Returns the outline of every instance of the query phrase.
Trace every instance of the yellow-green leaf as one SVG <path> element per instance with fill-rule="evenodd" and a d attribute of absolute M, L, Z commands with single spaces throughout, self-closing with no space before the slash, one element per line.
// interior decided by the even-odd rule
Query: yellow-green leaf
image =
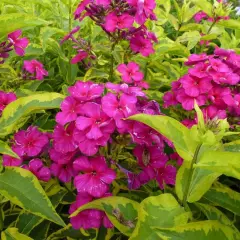
<path fill-rule="evenodd" d="M 156 231 L 159 237 L 159 239 L 166 240 L 239 240 L 239 235 L 230 227 L 226 225 L 224 225 L 217 221 L 212 221 L 208 221 L 194 222 L 172 228 L 166 229 L 168 228 L 156 228 L 152 231 Z"/>
<path fill-rule="evenodd" d="M 189 214 L 185 212 L 184 208 L 180 206 L 176 199 L 170 194 L 162 194 L 158 196 L 149 197 L 143 200 L 140 205 L 138 213 L 138 221 L 135 229 L 132 235 L 128 240 L 145 240 L 147 239 L 152 240 L 159 239 L 156 234 L 153 230 L 153 228 L 170 228 L 181 224 L 185 224 L 188 222 Z"/>
<path fill-rule="evenodd" d="M 138 215 L 139 203 L 129 199 L 123 197 L 119 197 L 111 196 L 113 197 L 109 197 L 96 200 L 84 205 L 79 208 L 73 213 L 72 213 L 70 217 L 76 216 L 79 213 L 84 210 L 89 209 L 98 209 L 104 211 L 114 226 L 119 229 L 122 233 L 128 236 L 130 236 L 133 231 L 135 227 L 135 223 L 137 219 Z"/>
<path fill-rule="evenodd" d="M 237 215 L 240 216 L 240 193 L 234 191 L 228 187 L 218 182 L 204 195 L 205 200 L 206 199 L 216 206 L 219 206 L 223 208 L 227 209 Z"/>
<path fill-rule="evenodd" d="M 0 154 L 4 154 L 17 158 L 19 158 L 19 156 L 14 152 L 12 150 L 8 145 L 8 144 L 0 140 Z"/>
<path fill-rule="evenodd" d="M 23 209 L 43 218 L 47 219 L 60 225 L 65 227 L 65 224 L 61 218 L 56 212 L 51 202 L 47 196 L 37 178 L 29 171 L 22 168 L 14 167 L 6 167 L 4 172 L 0 174 L 0 194 L 9 199 L 13 203 L 23 208 Z"/>
<path fill-rule="evenodd" d="M 27 234 L 27 235 L 38 225 L 44 221 L 44 219 L 40 217 L 29 212 L 27 212 L 23 210 L 18 217 L 16 221 L 15 225 L 18 229 L 20 233 Z M 51 202 L 55 209 L 59 204 L 67 192 L 68 191 L 64 188 L 60 187 L 56 193 L 50 197 L 49 198 Z"/>
<path fill-rule="evenodd" d="M 239 232 L 233 224 L 233 222 L 223 213 L 217 208 L 208 204 L 199 203 L 195 203 L 195 204 L 204 214 L 208 219 L 209 220 L 217 220 L 223 224 L 226 225 L 230 226 L 235 231 L 239 234 Z"/>
<path fill-rule="evenodd" d="M 0 18 L 0 36 L 5 35 L 18 29 L 21 29 L 25 27 L 33 27 L 41 25 L 46 25 L 50 23 L 48 22 L 31 15 L 20 13 L 9 13 L 11 14 L 1 15 Z"/>
<path fill-rule="evenodd" d="M 240 179 L 240 153 L 236 152 L 226 152 L 214 151 L 210 151 L 204 153 L 197 164 L 195 164 L 195 168 L 199 168 L 213 171 L 220 174 L 224 174 L 228 176 L 234 177 L 238 179 Z"/>
<path fill-rule="evenodd" d="M 190 130 L 182 124 L 176 120 L 167 116 L 157 115 L 138 114 L 127 118 L 129 119 L 138 121 L 143 123 L 154 129 L 163 135 L 171 141 L 172 141 L 178 153 L 183 159 L 187 161 L 191 161 L 193 158 L 196 149 L 198 144 L 195 140 L 191 137 Z"/>
<path fill-rule="evenodd" d="M 3 110 L 2 115 L 0 119 L 0 137 L 3 137 L 13 132 L 21 127 L 32 112 L 39 110 L 59 108 L 61 102 L 65 97 L 64 95 L 57 93 L 40 93 L 42 94 L 37 94 L 30 96 L 20 98 L 13 102 L 12 102 Z"/>
<path fill-rule="evenodd" d="M 17 228 L 9 228 L 7 229 L 1 233 L 1 240 L 33 240 L 33 239 L 23 234 L 19 233 Z"/>
<path fill-rule="evenodd" d="M 93 230 L 90 232 L 86 232 L 85 230 L 81 229 L 77 230 L 73 229 L 71 224 L 68 224 L 68 225 L 61 229 L 57 231 L 52 233 L 47 239 L 48 240 L 57 240 L 69 238 L 74 239 L 94 239 L 95 231 Z"/>

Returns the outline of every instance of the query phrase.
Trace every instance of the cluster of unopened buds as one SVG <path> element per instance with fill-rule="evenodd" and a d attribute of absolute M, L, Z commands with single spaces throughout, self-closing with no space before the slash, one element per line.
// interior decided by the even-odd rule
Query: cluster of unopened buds
<path fill-rule="evenodd" d="M 52 134 L 40 132 L 36 127 L 31 126 L 26 130 L 21 130 L 14 135 L 12 149 L 19 157 L 19 159 L 3 155 L 3 166 L 20 166 L 30 171 L 37 176 L 39 180 L 47 181 L 54 176 L 64 183 L 72 181 L 78 194 L 76 202 L 71 205 L 69 212 L 70 214 L 80 206 L 95 199 L 111 196 L 111 184 L 117 177 L 125 175 L 129 189 L 136 189 L 154 179 L 159 183 L 159 187 L 163 189 L 166 184 L 175 185 L 176 168 L 169 164 L 169 160 L 176 160 L 176 164 L 181 164 L 181 159 L 175 154 L 168 156 L 164 153 L 164 149 L 167 144 L 173 147 L 170 142 L 151 128 L 141 123 L 125 119 L 136 113 L 161 114 L 158 103 L 147 99 L 143 89 L 148 87 L 137 63 L 131 62 L 127 64 L 120 64 L 117 69 L 122 79 L 122 83 L 118 84 L 109 83 L 103 84 L 97 84 L 89 81 L 85 82 L 79 81 L 68 89 L 70 95 L 61 103 L 61 110 L 56 116 L 57 124 Z M 96 228 L 102 225 L 106 227 L 114 227 L 103 212 L 96 210 L 86 210 L 71 218 L 71 222 L 74 228 Z M 134 145 L 133 154 L 136 158 L 135 164 L 138 168 L 128 169 L 121 160 L 112 158 L 111 154 L 104 155 L 102 150 L 109 147 L 109 143 L 117 146 L 119 137 L 130 136 L 124 144 L 125 148 Z"/>
<path fill-rule="evenodd" d="M 147 28 L 144 24 L 147 19 L 156 20 L 156 16 L 153 12 L 156 6 L 155 0 L 136 1 L 134 0 L 116 0 L 112 1 L 108 0 L 83 0 L 78 6 L 74 14 L 75 18 L 81 21 L 86 17 L 89 17 L 107 33 L 113 43 L 115 44 L 122 40 L 128 40 L 130 44 L 130 48 L 134 54 L 139 53 L 144 56 L 148 56 L 154 52 L 153 43 L 158 41 L 153 32 L 149 32 Z M 70 61 L 74 64 L 83 60 L 88 57 L 95 58 L 95 55 L 92 53 L 90 45 L 83 39 L 75 39 L 73 35 L 79 31 L 80 27 L 75 27 L 69 34 L 65 36 L 61 42 L 62 43 L 67 40 L 72 40 L 74 44 L 74 48 L 78 50 L 78 54 Z M 139 27 L 133 27 L 135 22 Z"/>
<path fill-rule="evenodd" d="M 240 114 L 240 90 L 238 85 L 240 81 L 240 55 L 236 54 L 233 50 L 227 50 L 216 48 L 213 55 L 208 55 L 204 53 L 200 54 L 192 54 L 189 58 L 185 65 L 194 67 L 189 69 L 187 74 L 183 76 L 178 80 L 173 82 L 171 91 L 166 93 L 164 96 L 164 106 L 167 107 L 181 104 L 184 110 L 191 111 L 194 107 L 194 101 L 196 101 L 198 105 L 202 107 L 205 119 L 213 119 L 216 117 L 220 119 L 226 118 L 230 119 L 233 117 L 239 118 Z M 195 120 L 190 122 L 194 124 Z"/>

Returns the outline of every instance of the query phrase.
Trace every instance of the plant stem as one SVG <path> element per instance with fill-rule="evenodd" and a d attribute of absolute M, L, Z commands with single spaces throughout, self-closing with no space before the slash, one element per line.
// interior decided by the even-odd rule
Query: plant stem
<path fill-rule="evenodd" d="M 184 207 L 186 211 L 187 209 L 187 199 L 189 192 L 189 190 L 193 174 L 193 167 L 194 165 L 197 161 L 198 155 L 202 144 L 199 144 L 196 149 L 193 157 L 192 162 L 191 160 L 190 172 L 188 176 L 186 189 L 184 193 L 182 204 Z"/>
<path fill-rule="evenodd" d="M 116 43 L 113 43 L 111 49 L 111 54 L 110 65 L 109 78 L 110 82 L 112 80 L 114 69 L 113 71 L 114 65 L 114 59 L 113 52 L 115 48 Z"/>
<path fill-rule="evenodd" d="M 207 34 L 209 34 L 214 26 L 216 22 L 216 20 L 214 20 L 211 25 L 209 29 L 208 30 Z"/>
<path fill-rule="evenodd" d="M 71 56 L 72 48 L 71 44 L 69 44 L 68 49 L 69 66 L 68 73 L 69 73 L 68 77 L 68 81 L 71 85 L 72 81 L 72 75 L 71 60 Z M 72 0 L 69 0 L 69 14 L 68 29 L 70 33 L 72 29 Z"/>

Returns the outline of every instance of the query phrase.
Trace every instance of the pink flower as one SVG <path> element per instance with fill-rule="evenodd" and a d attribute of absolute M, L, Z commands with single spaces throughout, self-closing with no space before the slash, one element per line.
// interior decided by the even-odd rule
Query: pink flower
<path fill-rule="evenodd" d="M 230 72 L 230 70 L 226 64 L 225 64 L 220 60 L 212 58 L 210 58 L 209 61 L 211 65 L 212 69 L 216 70 L 215 71 L 223 73 Z"/>
<path fill-rule="evenodd" d="M 177 172 L 175 167 L 170 165 L 167 165 L 162 168 L 160 168 L 158 169 L 156 179 L 159 185 L 160 189 L 164 189 L 164 185 L 166 184 L 175 185 L 176 176 L 176 172 Z"/>
<path fill-rule="evenodd" d="M 209 92 L 212 88 L 211 79 L 207 78 L 202 78 L 192 77 L 188 75 L 186 75 L 180 79 L 181 82 L 186 94 L 189 96 L 193 97 L 197 97 L 201 94 L 203 94 Z"/>
<path fill-rule="evenodd" d="M 14 136 L 14 142 L 13 149 L 20 155 L 18 156 L 22 156 L 26 155 L 32 157 L 36 156 L 41 153 L 43 149 L 46 145 L 48 142 L 48 137 L 44 134 L 39 131 L 37 127 L 30 126 L 27 130 L 21 130 L 17 132 Z"/>
<path fill-rule="evenodd" d="M 110 5 L 111 1 L 112 0 L 95 0 L 95 3 L 98 5 L 106 6 Z"/>
<path fill-rule="evenodd" d="M 231 92 L 230 88 L 226 87 L 215 86 L 209 91 L 208 95 L 208 99 L 212 101 L 211 102 L 219 108 L 222 109 L 226 108 L 226 105 L 231 105 L 231 98 L 232 100 Z"/>
<path fill-rule="evenodd" d="M 104 133 L 106 129 L 108 134 L 113 132 L 115 128 L 115 126 L 114 121 L 105 114 L 102 110 L 100 105 L 96 103 L 91 102 L 85 103 L 82 107 L 82 113 L 86 116 L 79 116 L 76 121 L 76 128 L 82 131 L 86 130 L 86 136 L 88 139 L 92 139 L 96 140 L 104 136 Z"/>
<path fill-rule="evenodd" d="M 112 169 L 108 168 L 104 157 L 101 157 L 101 156 L 89 159 L 88 158 L 83 156 L 84 157 L 80 157 L 74 161 L 73 165 L 75 170 L 82 172 L 82 174 L 75 177 L 74 180 L 74 184 L 77 189 L 78 192 L 86 192 L 92 196 L 95 197 L 102 197 L 108 190 L 109 186 L 113 181 L 116 177 L 116 174 Z"/>
<path fill-rule="evenodd" d="M 22 157 L 18 158 L 20 159 L 12 157 L 8 155 L 3 155 L 3 166 L 22 166 L 20 165 L 24 162 L 23 161 Z M 19 155 L 17 151 L 15 149 L 11 149 L 18 155 Z"/>
<path fill-rule="evenodd" d="M 116 126 L 119 128 L 125 128 L 126 126 L 126 122 L 124 122 L 123 118 L 126 118 L 136 113 L 136 104 L 137 100 L 136 97 L 125 95 L 127 94 L 122 94 L 119 100 L 117 99 L 116 95 L 112 94 L 113 93 L 109 93 L 103 97 L 102 100 L 102 108 L 103 110 L 108 116 L 113 118 L 116 122 Z"/>
<path fill-rule="evenodd" d="M 74 123 L 70 123 L 66 128 L 58 124 L 55 128 L 53 134 L 53 140 L 54 140 L 53 144 L 56 151 L 59 152 L 64 153 L 73 152 L 76 150 L 77 146 L 77 145 L 74 140 L 73 135 L 74 130 L 75 128 Z"/>
<path fill-rule="evenodd" d="M 145 144 L 148 146 L 157 145 L 157 146 L 162 148 L 164 147 L 164 143 L 162 137 L 156 131 L 144 124 L 139 122 L 133 122 L 131 127 L 129 129 L 129 133 L 131 134 L 132 140 L 136 143 L 141 144 Z"/>
<path fill-rule="evenodd" d="M 78 50 L 78 54 L 74 57 L 71 59 L 71 64 L 75 64 L 83 60 L 88 57 L 88 53 L 86 51 L 82 50 Z"/>
<path fill-rule="evenodd" d="M 181 166 L 183 162 L 183 159 L 178 155 L 179 154 L 175 152 L 171 154 L 170 153 L 170 158 L 171 160 L 175 160 L 179 166 Z"/>
<path fill-rule="evenodd" d="M 124 82 L 127 83 L 132 83 L 142 81 L 144 77 L 143 73 L 139 71 L 139 65 L 133 62 L 131 62 L 126 65 L 127 64 L 122 64 L 118 65 L 117 69 L 121 74 L 121 76 Z"/>
<path fill-rule="evenodd" d="M 176 94 L 173 92 L 166 92 L 163 97 L 164 105 L 163 104 L 164 108 L 168 108 L 169 106 L 173 106 L 178 104 L 178 102 L 176 98 Z"/>
<path fill-rule="evenodd" d="M 62 112 L 57 113 L 56 118 L 56 122 L 62 125 L 66 125 L 65 124 L 76 120 L 78 115 L 81 111 L 81 107 L 82 105 L 72 97 L 70 96 L 69 96 L 65 98 L 61 104 L 61 108 Z"/>
<path fill-rule="evenodd" d="M 208 17 L 208 16 L 205 12 L 201 11 L 197 13 L 194 15 L 194 18 L 195 22 L 199 23 L 200 21 L 201 23 L 201 20 L 209 18 Z"/>
<path fill-rule="evenodd" d="M 196 120 L 188 119 L 184 119 L 181 123 L 185 126 L 190 129 L 191 127 L 192 129 L 192 126 L 197 124 Z"/>
<path fill-rule="evenodd" d="M 48 152 L 51 160 L 55 162 L 56 163 L 61 165 L 70 163 L 75 154 L 75 152 L 70 152 L 64 153 L 58 152 L 53 148 L 51 148 Z"/>
<path fill-rule="evenodd" d="M 78 6 L 75 12 L 74 13 L 74 18 L 75 20 L 81 18 L 83 11 L 84 13 L 85 8 L 88 4 L 92 2 L 92 0 L 82 0 Z"/>
<path fill-rule="evenodd" d="M 49 168 L 44 166 L 42 161 L 41 160 L 36 158 L 37 159 L 33 159 L 30 161 L 28 166 L 26 165 L 25 165 L 22 167 L 30 171 L 40 180 L 47 182 L 49 181 L 51 177 L 51 173 L 49 169 Z"/>
<path fill-rule="evenodd" d="M 100 228 L 101 224 L 102 214 L 102 212 L 98 210 L 91 209 L 89 210 L 85 210 L 79 213 L 77 216 L 73 217 L 70 218 L 70 221 L 74 229 L 78 229 L 82 228 L 85 229 L 96 228 Z M 93 200 L 93 197 L 86 193 L 78 193 L 76 200 L 77 201 L 70 205 L 69 214 L 71 214 L 75 211 L 81 206 L 90 202 Z"/>
<path fill-rule="evenodd" d="M 74 34 L 80 30 L 80 26 L 77 26 L 74 28 L 73 29 L 70 33 L 65 36 L 64 37 L 61 41 L 60 44 L 62 44 L 66 41 L 72 38 L 73 38 L 73 34 Z"/>
<path fill-rule="evenodd" d="M 153 11 L 156 8 L 156 4 L 155 0 L 154 0 L 136 1 L 137 0 L 127 0 L 127 2 L 131 5 L 135 7 L 137 12 L 136 13 L 135 19 L 137 23 L 141 25 L 144 24 L 147 19 L 148 18 L 150 18 L 152 20 L 156 20 L 156 17 Z"/>
<path fill-rule="evenodd" d="M 102 223 L 105 228 L 113 228 L 112 224 L 104 212 L 102 211 L 97 210 L 93 209 L 89 209 L 81 212 L 76 216 L 70 218 L 70 221 L 74 229 L 78 229 L 83 228 L 83 229 L 98 228 L 102 225 Z M 69 214 L 71 214 L 83 205 L 88 203 L 94 200 L 94 198 L 87 193 L 78 193 L 76 200 L 77 201 L 70 205 Z M 107 197 L 112 195 L 108 193 L 107 193 L 102 197 Z"/>
<path fill-rule="evenodd" d="M 149 166 L 156 169 L 165 166 L 168 160 L 168 158 L 166 154 L 164 154 L 163 149 L 156 146 L 146 147 L 139 145 L 135 147 L 133 152 L 135 156 L 136 156 L 138 160 L 138 164 L 143 168 Z"/>
<path fill-rule="evenodd" d="M 65 182 L 70 182 L 74 176 L 75 177 L 77 174 L 77 173 L 74 169 L 72 163 L 64 164 L 60 164 L 54 163 L 50 166 L 50 170 L 53 176 L 57 177 L 60 181 Z"/>
<path fill-rule="evenodd" d="M 154 53 L 153 45 L 151 41 L 149 39 L 145 39 L 144 37 L 140 35 L 136 35 L 130 39 L 130 47 L 132 50 L 133 51 L 138 53 L 138 52 L 142 54 L 143 56 L 147 57 L 151 54 Z"/>
<path fill-rule="evenodd" d="M 25 54 L 25 49 L 28 45 L 29 44 L 29 40 L 26 38 L 18 38 L 22 35 L 22 31 L 21 30 L 17 30 L 9 34 L 8 35 L 8 39 L 10 42 L 14 47 L 15 51 L 17 55 L 22 56 Z"/>
<path fill-rule="evenodd" d="M 179 92 L 176 98 L 177 98 L 177 100 L 181 103 L 183 108 L 188 111 L 193 109 L 194 107 L 194 102 L 196 99 L 196 101 L 198 105 L 198 106 L 202 106 L 206 103 L 207 97 L 204 95 L 198 95 L 197 97 L 193 97 L 186 94 L 184 90 L 180 91 Z"/>
<path fill-rule="evenodd" d="M 101 96 L 104 90 L 104 86 L 101 84 L 97 84 L 90 82 L 85 82 L 77 81 L 75 85 L 68 88 L 69 93 L 76 99 L 80 101 L 87 101 L 95 99 Z"/>
<path fill-rule="evenodd" d="M 209 106 L 204 109 L 203 108 L 203 113 L 205 120 L 217 118 L 219 119 L 223 119 L 227 118 L 227 114 L 225 110 L 218 109 L 216 106 L 212 105 Z"/>
<path fill-rule="evenodd" d="M 114 12 L 112 12 L 107 15 L 105 19 L 105 23 L 104 25 L 105 29 L 109 32 L 114 32 L 118 29 L 122 29 L 129 28 L 133 25 L 134 19 L 133 17 L 128 14 L 125 13 L 119 16 Z"/>
<path fill-rule="evenodd" d="M 201 62 L 206 62 L 204 61 L 208 60 L 209 56 L 208 58 L 207 54 L 203 53 L 201 54 L 194 54 L 190 55 L 187 62 L 185 62 L 185 65 L 188 66 L 194 65 Z"/>
<path fill-rule="evenodd" d="M 28 72 L 34 75 L 35 78 L 39 80 L 43 80 L 44 76 L 48 76 L 48 72 L 43 68 L 43 64 L 36 60 L 32 60 L 30 61 L 25 60 L 24 63 L 23 69 L 24 69 Z"/>
<path fill-rule="evenodd" d="M 7 105 L 12 102 L 16 100 L 17 98 L 15 94 L 11 92 L 6 92 L 0 91 L 0 116 L 2 112 Z"/>

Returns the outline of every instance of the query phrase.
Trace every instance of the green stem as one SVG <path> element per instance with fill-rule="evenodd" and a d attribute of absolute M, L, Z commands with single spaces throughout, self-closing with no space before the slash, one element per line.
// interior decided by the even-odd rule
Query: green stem
<path fill-rule="evenodd" d="M 189 190 L 193 174 L 193 167 L 194 165 L 197 161 L 198 155 L 202 144 L 199 144 L 196 149 L 193 157 L 192 162 L 191 160 L 190 172 L 188 176 L 186 189 L 184 193 L 182 204 L 187 211 L 187 199 L 189 192 Z"/>
<path fill-rule="evenodd" d="M 72 75 L 71 60 L 72 47 L 71 44 L 69 44 L 68 49 L 69 66 L 68 73 L 69 71 L 68 81 L 71 85 L 72 81 Z M 69 0 L 69 14 L 68 29 L 70 33 L 72 29 L 72 0 Z"/>
<path fill-rule="evenodd" d="M 209 34 L 214 26 L 216 22 L 215 20 L 214 20 L 211 25 L 209 29 L 208 30 L 207 34 Z"/>
<path fill-rule="evenodd" d="M 116 43 L 113 43 L 111 49 L 111 53 L 110 64 L 109 79 L 111 81 L 113 77 L 114 69 L 114 59 L 113 52 L 115 48 Z"/>

